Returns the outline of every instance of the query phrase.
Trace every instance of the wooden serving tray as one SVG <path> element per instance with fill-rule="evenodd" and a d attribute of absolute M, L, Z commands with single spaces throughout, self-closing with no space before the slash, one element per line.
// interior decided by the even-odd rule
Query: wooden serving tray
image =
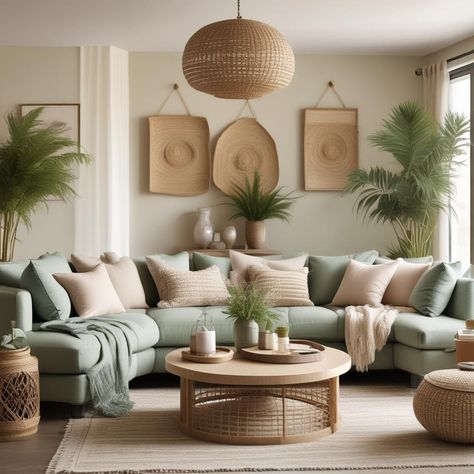
<path fill-rule="evenodd" d="M 230 348 L 226 347 L 218 346 L 216 348 L 216 353 L 211 355 L 206 356 L 194 354 L 191 353 L 189 348 L 182 350 L 181 355 L 182 355 L 182 359 L 200 363 L 205 363 L 212 364 L 221 363 L 232 359 L 234 355 L 234 351 Z"/>
<path fill-rule="evenodd" d="M 307 340 L 291 339 L 289 344 L 300 344 L 309 346 L 319 352 L 306 354 L 297 353 L 297 351 L 293 351 L 286 353 L 282 353 L 272 350 L 264 350 L 258 349 L 258 346 L 242 349 L 240 353 L 243 358 L 261 362 L 281 364 L 295 364 L 313 362 L 321 360 L 325 348 L 323 345 Z"/>

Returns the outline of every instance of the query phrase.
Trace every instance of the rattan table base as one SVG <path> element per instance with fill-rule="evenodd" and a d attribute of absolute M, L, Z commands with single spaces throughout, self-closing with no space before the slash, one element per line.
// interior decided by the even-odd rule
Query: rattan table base
<path fill-rule="evenodd" d="M 181 377 L 180 423 L 183 431 L 193 437 L 209 441 L 233 444 L 278 444 L 304 442 L 329 435 L 337 431 L 338 409 L 339 377 L 310 383 L 286 385 L 262 386 L 222 385 L 197 382 Z"/>

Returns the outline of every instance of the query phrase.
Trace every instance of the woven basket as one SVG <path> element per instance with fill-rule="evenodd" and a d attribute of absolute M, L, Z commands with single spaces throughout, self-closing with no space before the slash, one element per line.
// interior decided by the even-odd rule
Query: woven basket
<path fill-rule="evenodd" d="M 39 383 L 38 362 L 36 357 L 30 355 L 30 348 L 15 350 L 6 350 L 0 349 L 0 441 L 9 441 L 24 438 L 37 432 L 39 421 Z"/>
<path fill-rule="evenodd" d="M 474 443 L 474 372 L 462 371 L 454 369 L 436 371 L 426 375 L 419 386 L 415 395 L 413 404 L 415 414 L 419 422 L 429 431 L 441 439 L 454 442 L 467 443 Z"/>
<path fill-rule="evenodd" d="M 262 22 L 238 18 L 216 22 L 205 26 L 196 32 L 186 44 L 182 60 L 183 72 L 189 84 L 195 89 L 221 98 L 242 99 L 257 98 L 286 86 L 291 82 L 295 67 L 294 55 L 290 46 L 281 34 L 276 29 Z"/>

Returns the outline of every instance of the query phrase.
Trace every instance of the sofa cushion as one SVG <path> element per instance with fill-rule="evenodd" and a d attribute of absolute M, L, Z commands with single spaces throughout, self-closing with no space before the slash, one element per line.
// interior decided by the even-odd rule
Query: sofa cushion
<path fill-rule="evenodd" d="M 107 252 L 99 258 L 73 254 L 71 256 L 71 261 L 75 268 L 79 272 L 88 272 L 92 270 L 99 264 L 103 263 L 113 285 L 125 309 L 136 308 L 147 308 L 144 290 L 135 264 L 129 257 L 120 257 L 113 252 Z"/>
<path fill-rule="evenodd" d="M 458 279 L 461 273 L 461 261 L 448 263 L 443 262 L 436 265 L 422 275 L 415 286 L 410 296 L 409 300 L 410 306 L 414 307 L 419 313 L 429 316 L 436 317 L 443 313 L 450 300 Z"/>
<path fill-rule="evenodd" d="M 225 278 L 229 278 L 230 274 L 231 265 L 229 257 L 220 257 L 208 255 L 198 252 L 193 252 L 193 269 L 198 271 L 206 269 L 214 265 L 218 267 L 221 273 Z"/>
<path fill-rule="evenodd" d="M 97 316 L 109 313 L 117 313 L 126 312 L 105 268 L 105 264 L 100 264 L 91 271 L 80 273 L 55 273 L 53 276 L 66 290 L 78 315 L 82 317 L 88 317 Z"/>
<path fill-rule="evenodd" d="M 21 276 L 23 272 L 26 268 L 30 262 L 30 260 L 21 260 L 23 261 L 9 262 L 0 262 L 0 285 L 2 285 L 17 288 L 21 288 Z"/>
<path fill-rule="evenodd" d="M 100 344 L 95 336 L 86 334 L 79 339 L 68 334 L 44 331 L 29 331 L 27 336 L 32 352 L 39 359 L 40 372 L 52 374 L 79 374 L 84 373 L 98 362 L 100 355 Z M 157 325 L 145 314 L 133 313 L 129 312 L 116 315 L 105 315 L 105 317 L 110 316 L 118 317 L 129 322 L 136 337 L 132 342 L 131 347 L 133 353 L 137 353 L 154 346 L 160 337 Z"/>
<path fill-rule="evenodd" d="M 454 337 L 458 330 L 465 327 L 464 321 L 445 316 L 441 316 L 434 318 L 429 317 L 416 313 L 406 313 L 400 312 L 396 318 L 392 328 L 396 341 L 414 348 L 428 350 L 443 350 L 449 348 L 455 348 Z"/>
<path fill-rule="evenodd" d="M 209 317 L 214 325 L 216 332 L 216 343 L 222 345 L 233 345 L 233 322 L 224 311 L 226 310 L 226 306 L 215 306 L 211 307 L 164 308 L 152 308 L 147 311 L 148 315 L 155 321 L 159 328 L 160 332 L 160 339 L 157 345 L 159 347 L 185 347 L 189 345 L 189 341 L 193 324 L 201 317 L 203 311 L 207 311 Z M 288 325 L 287 308 L 272 308 L 272 311 L 278 314 L 279 318 L 274 323 L 275 326 L 282 325 Z"/>
<path fill-rule="evenodd" d="M 310 298 L 315 305 L 326 305 L 331 303 L 336 293 L 343 278 L 347 265 L 351 259 L 364 263 L 373 264 L 378 254 L 377 250 L 371 250 L 359 253 L 354 255 L 336 256 L 309 256 L 309 274 L 308 281 Z"/>
<path fill-rule="evenodd" d="M 289 331 L 290 338 L 309 339 L 319 341 L 344 341 L 344 311 L 340 312 L 336 312 L 332 308 L 328 308 L 320 306 L 312 307 L 288 307 Z"/>
<path fill-rule="evenodd" d="M 68 319 L 71 313 L 71 302 L 68 294 L 64 288 L 57 282 L 50 271 L 45 270 L 40 262 L 31 261 L 24 271 L 21 277 L 21 286 L 30 292 L 32 299 L 33 308 L 35 313 L 40 319 L 45 321 L 52 320 L 64 320 Z"/>
<path fill-rule="evenodd" d="M 375 265 L 358 262 L 352 259 L 348 264 L 342 281 L 332 302 L 333 305 L 341 306 L 358 305 L 367 305 L 376 306 L 380 305 L 383 296 L 396 270 L 399 263 L 396 261 L 380 265 Z"/>

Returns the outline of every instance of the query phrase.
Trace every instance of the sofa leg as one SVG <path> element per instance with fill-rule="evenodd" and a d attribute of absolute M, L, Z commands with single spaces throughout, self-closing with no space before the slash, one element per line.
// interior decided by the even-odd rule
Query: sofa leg
<path fill-rule="evenodd" d="M 417 388 L 423 379 L 423 376 L 417 375 L 419 374 L 414 374 L 410 373 L 410 387 L 413 388 Z"/>
<path fill-rule="evenodd" d="M 77 405 L 75 405 L 71 404 L 70 407 L 71 418 L 83 418 L 85 415 L 85 404 Z"/>

